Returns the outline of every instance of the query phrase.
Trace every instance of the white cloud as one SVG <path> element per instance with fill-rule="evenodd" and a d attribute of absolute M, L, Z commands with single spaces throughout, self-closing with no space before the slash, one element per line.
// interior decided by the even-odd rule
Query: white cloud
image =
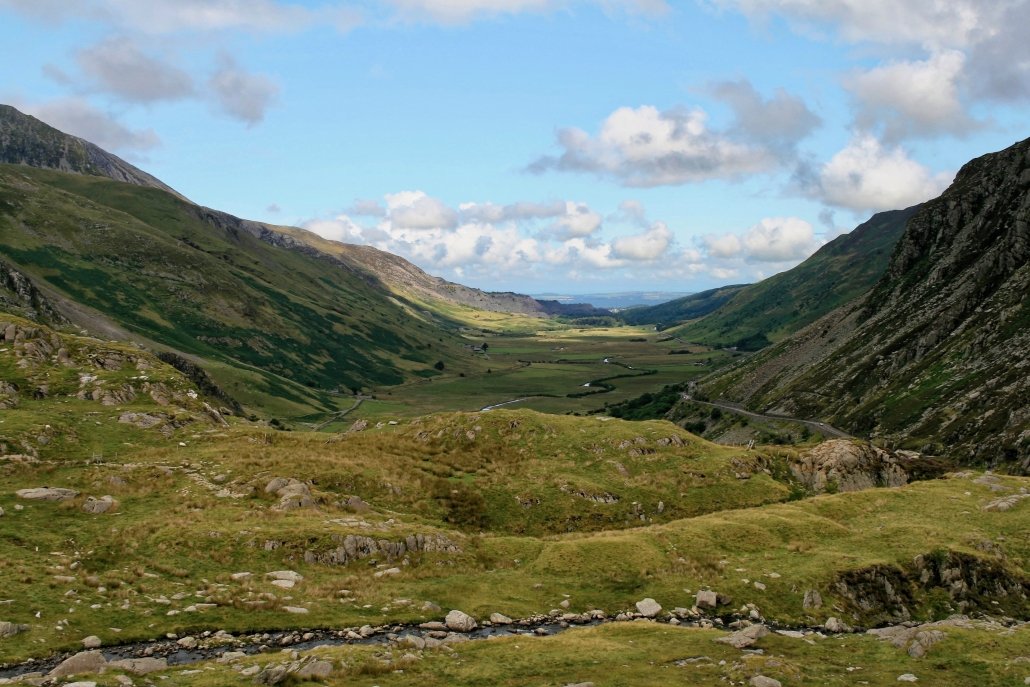
<path fill-rule="evenodd" d="M 763 219 L 741 234 L 729 233 L 718 235 L 707 235 L 700 238 L 699 242 L 709 257 L 719 260 L 759 263 L 771 262 L 775 263 L 798 262 L 810 256 L 823 243 L 815 237 L 814 229 L 810 223 L 797 217 L 772 217 Z"/>
<path fill-rule="evenodd" d="M 716 98 L 728 104 L 734 110 L 735 120 L 730 131 L 748 140 L 784 151 L 791 149 L 821 124 L 821 119 L 809 109 L 802 99 L 787 92 L 783 89 L 777 89 L 771 98 L 764 98 L 748 80 L 712 83 L 708 88 Z"/>
<path fill-rule="evenodd" d="M 185 98 L 193 94 L 194 88 L 192 79 L 186 72 L 143 52 L 133 40 L 126 37 L 114 37 L 78 52 L 76 60 L 85 77 L 97 88 L 130 102 L 150 103 L 162 100 L 173 100 Z"/>
<path fill-rule="evenodd" d="M 220 59 L 220 65 L 208 82 L 216 105 L 226 114 L 251 126 L 261 122 L 278 93 L 278 86 L 270 79 L 264 75 L 249 73 L 239 66 L 230 56 L 223 54 Z"/>
<path fill-rule="evenodd" d="M 613 254 L 620 259 L 639 261 L 650 261 L 658 259 L 664 255 L 672 242 L 673 235 L 670 229 L 662 222 L 656 222 L 651 228 L 641 234 L 618 238 L 613 243 Z"/>
<path fill-rule="evenodd" d="M 585 204 L 573 201 L 521 202 L 504 205 L 486 202 L 462 203 L 455 209 L 422 191 L 403 191 L 385 195 L 383 204 L 372 200 L 361 201 L 354 206 L 365 211 L 363 215 L 344 213 L 332 218 L 310 220 L 304 227 L 329 239 L 370 245 L 405 257 L 431 271 L 448 273 L 452 278 L 484 276 L 495 279 L 499 273 L 530 278 L 540 270 L 559 269 L 566 275 L 585 274 L 596 275 L 597 271 L 645 265 L 665 256 L 673 241 L 673 232 L 664 223 L 656 222 L 640 233 L 604 239 L 596 237 L 602 227 L 602 216 Z M 635 201 L 628 205 L 644 216 L 645 209 Z"/>
<path fill-rule="evenodd" d="M 860 134 L 819 170 L 815 188 L 809 192 L 828 204 L 860 211 L 874 211 L 905 208 L 937 196 L 947 187 L 954 175 L 936 174 L 912 159 L 899 147 L 885 147 L 874 137 Z"/>
<path fill-rule="evenodd" d="M 856 122 L 860 128 L 882 128 L 885 140 L 894 141 L 911 136 L 930 136 L 944 133 L 964 134 L 977 125 L 967 115 L 959 97 L 958 84 L 966 59 L 962 52 L 948 49 L 922 61 L 893 62 L 856 74 L 847 80 L 846 84 L 856 98 L 858 108 Z"/>
<path fill-rule="evenodd" d="M 421 191 L 405 191 L 386 195 L 387 216 L 393 226 L 402 229 L 428 230 L 454 228 L 458 223 L 458 214 L 442 202 L 429 196 Z"/>
<path fill-rule="evenodd" d="M 739 238 L 734 234 L 725 234 L 721 235 L 710 235 L 702 237 L 701 242 L 708 254 L 715 258 L 726 259 L 738 257 L 742 251 L 742 244 Z"/>
<path fill-rule="evenodd" d="M 1008 3 L 977 0 L 908 0 L 901 2 L 895 0 L 713 0 L 717 5 L 737 10 L 753 18 L 764 19 L 771 15 L 783 15 L 805 30 L 831 28 L 847 41 L 917 45 L 932 48 L 964 46 L 996 30 L 1001 8 Z"/>
<path fill-rule="evenodd" d="M 152 129 L 131 129 L 120 123 L 114 116 L 95 107 L 82 98 L 66 98 L 42 103 L 14 103 L 17 107 L 26 113 L 34 116 L 57 129 L 84 139 L 106 149 L 117 152 L 140 153 L 156 148 L 162 142 Z"/>
<path fill-rule="evenodd" d="M 602 218 L 598 213 L 594 212 L 585 204 L 568 201 L 565 210 L 565 214 L 556 221 L 557 234 L 564 238 L 588 237 L 600 228 L 602 223 Z"/>
<path fill-rule="evenodd" d="M 530 171 L 540 173 L 550 170 L 588 172 L 612 178 L 628 186 L 650 187 L 738 177 L 750 173 L 765 171 L 775 166 L 776 161 L 768 150 L 734 141 L 707 128 L 707 115 L 701 109 L 660 111 L 651 105 L 637 108 L 622 107 L 606 117 L 596 138 L 579 129 L 562 129 L 558 135 L 558 141 L 563 150 L 559 157 L 542 157 L 528 167 Z"/>

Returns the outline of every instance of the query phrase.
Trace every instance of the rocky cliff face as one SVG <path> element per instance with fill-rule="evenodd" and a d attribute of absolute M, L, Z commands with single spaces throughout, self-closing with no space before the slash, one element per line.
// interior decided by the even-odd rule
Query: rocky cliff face
<path fill-rule="evenodd" d="M 8 105 L 0 105 L 0 163 L 23 164 L 28 166 L 109 178 L 121 182 L 164 190 L 182 198 L 177 192 L 159 180 L 116 156 L 85 140 L 64 133 Z"/>
<path fill-rule="evenodd" d="M 1030 144 L 1029 140 L 966 164 L 944 195 L 924 205 L 911 219 L 892 256 L 887 272 L 868 294 L 842 306 L 785 341 L 706 384 L 706 391 L 748 403 L 752 407 L 803 416 L 824 418 L 855 433 L 973 464 L 1000 465 L 1030 472 L 1030 301 L 1025 294 L 1030 293 Z"/>

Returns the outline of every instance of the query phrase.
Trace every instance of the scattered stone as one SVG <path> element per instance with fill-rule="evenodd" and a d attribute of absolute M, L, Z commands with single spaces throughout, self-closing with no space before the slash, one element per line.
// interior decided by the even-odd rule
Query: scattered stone
<path fill-rule="evenodd" d="M 767 636 L 769 631 L 764 624 L 754 624 L 723 637 L 719 637 L 715 641 L 728 644 L 738 649 L 743 649 L 751 646 L 763 637 Z"/>
<path fill-rule="evenodd" d="M 462 632 L 469 632 L 477 628 L 477 622 L 470 616 L 459 610 L 451 610 L 446 616 L 444 621 L 447 628 L 453 631 Z"/>
<path fill-rule="evenodd" d="M 252 577 L 252 573 L 248 572 L 238 572 L 234 573 L 230 576 L 233 581 L 239 581 L 247 579 Z"/>
<path fill-rule="evenodd" d="M 63 687 L 97 687 L 97 683 L 94 681 L 78 681 L 70 683 L 66 683 Z"/>
<path fill-rule="evenodd" d="M 393 576 L 401 574 L 401 569 L 396 567 L 395 567 L 375 572 L 373 577 L 380 578 L 386 576 Z"/>
<path fill-rule="evenodd" d="M 756 675 L 750 679 L 749 684 L 752 687 L 782 687 L 781 681 L 762 675 Z"/>
<path fill-rule="evenodd" d="M 107 664 L 106 660 L 99 651 L 94 650 L 90 651 L 80 652 L 66 659 L 49 672 L 49 677 L 64 677 L 77 674 L 90 673 L 98 673 Z"/>
<path fill-rule="evenodd" d="M 91 649 L 99 649 L 102 645 L 102 640 L 98 636 L 92 635 L 83 639 L 82 642 L 83 647 L 88 650 Z"/>
<path fill-rule="evenodd" d="M 74 498 L 81 492 L 71 489 L 63 488 L 41 487 L 17 490 L 16 495 L 20 498 L 31 500 L 54 501 L 61 501 Z"/>
<path fill-rule="evenodd" d="M 282 610 L 288 613 L 295 614 L 308 614 L 309 610 L 303 607 L 287 606 L 283 606 Z"/>
<path fill-rule="evenodd" d="M 296 583 L 301 581 L 304 579 L 302 575 L 294 571 L 288 570 L 280 570 L 266 573 L 266 577 L 272 578 L 274 580 L 279 580 L 290 581 Z"/>
<path fill-rule="evenodd" d="M 106 512 L 117 506 L 117 503 L 111 495 L 106 495 L 98 499 L 91 496 L 87 498 L 82 508 L 83 511 L 92 514 L 101 514 Z"/>
<path fill-rule="evenodd" d="M 0 639 L 10 637 L 30 629 L 29 625 L 12 623 L 7 621 L 0 621 Z"/>
<path fill-rule="evenodd" d="M 168 667 L 167 660 L 163 658 L 142 657 L 144 658 L 136 658 L 124 659 L 110 662 L 107 666 L 119 669 L 138 675 L 145 675 L 154 672 L 164 670 Z"/>
<path fill-rule="evenodd" d="M 662 610 L 662 606 L 656 602 L 653 598 L 646 598 L 636 603 L 636 608 L 641 615 L 648 618 L 655 618 Z"/>
<path fill-rule="evenodd" d="M 807 610 L 810 609 L 817 609 L 821 607 L 823 602 L 820 592 L 814 589 L 810 589 L 805 592 L 803 603 L 803 608 Z"/>
<path fill-rule="evenodd" d="M 198 641 L 195 637 L 191 636 L 187 636 L 177 640 L 177 645 L 185 649 L 190 650 L 195 649 L 198 645 Z"/>
<path fill-rule="evenodd" d="M 696 607 L 700 609 L 706 608 L 711 609 L 717 608 L 718 604 L 718 596 L 716 592 L 708 590 L 701 590 L 696 593 L 695 602 Z"/>
<path fill-rule="evenodd" d="M 508 625 L 514 621 L 509 617 L 500 613 L 492 613 L 489 618 L 490 622 L 496 625 Z"/>
<path fill-rule="evenodd" d="M 835 617 L 830 617 L 824 624 L 824 629 L 829 632 L 834 633 L 844 633 L 852 631 L 850 627 Z"/>
<path fill-rule="evenodd" d="M 327 679 L 333 674 L 334 667 L 332 662 L 325 660 L 317 660 L 300 667 L 295 674 L 299 679 Z"/>
<path fill-rule="evenodd" d="M 918 681 L 918 677 L 910 673 L 899 675 L 896 681 L 901 682 L 914 682 Z"/>

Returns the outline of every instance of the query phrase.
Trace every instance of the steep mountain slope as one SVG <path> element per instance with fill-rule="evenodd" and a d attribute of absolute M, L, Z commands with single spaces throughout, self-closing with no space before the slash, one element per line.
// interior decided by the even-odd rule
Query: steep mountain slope
<path fill-rule="evenodd" d="M 702 319 L 672 330 L 673 334 L 688 340 L 719 346 L 737 346 L 744 350 L 758 350 L 789 335 L 868 290 L 885 271 L 892 249 L 902 234 L 906 223 L 920 207 L 879 213 L 847 234 L 837 237 L 796 267 L 739 290 L 732 298 Z"/>
<path fill-rule="evenodd" d="M 740 291 L 750 286 L 749 285 L 728 285 L 686 296 L 653 306 L 628 309 L 619 313 L 619 318 L 631 325 L 655 324 L 664 329 L 671 325 L 706 316 L 720 308 L 732 299 Z"/>
<path fill-rule="evenodd" d="M 856 433 L 884 438 L 977 464 L 1002 465 L 1030 472 L 1030 274 L 1030 138 L 1000 152 L 967 162 L 944 195 L 923 205 L 911 219 L 892 256 L 887 271 L 868 295 L 842 306 L 789 339 L 705 384 L 706 392 L 746 402 L 749 406 L 805 417 L 820 417 Z"/>
<path fill-rule="evenodd" d="M 131 184 L 160 189 L 176 195 L 180 195 L 161 181 L 110 153 L 87 141 L 64 133 L 7 105 L 0 104 L 0 162 L 95 176 L 101 176 Z"/>
<path fill-rule="evenodd" d="M 396 383 L 437 373 L 435 363 L 475 365 L 457 337 L 429 322 L 412 317 L 410 310 L 390 299 L 375 278 L 312 248 L 277 245 L 266 227 L 192 205 L 162 190 L 114 182 L 103 178 L 0 164 L 0 250 L 13 267 L 62 301 L 86 306 L 143 340 L 212 362 L 209 372 L 241 402 L 292 415 L 336 409 L 332 390 Z M 92 317 L 76 318 L 76 324 L 92 328 Z"/>

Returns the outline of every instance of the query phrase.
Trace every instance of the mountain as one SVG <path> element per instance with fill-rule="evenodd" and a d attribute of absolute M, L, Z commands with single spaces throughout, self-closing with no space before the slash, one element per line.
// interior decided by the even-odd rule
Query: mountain
<path fill-rule="evenodd" d="M 632 325 L 654 324 L 664 329 L 670 325 L 706 316 L 722 307 L 740 291 L 748 287 L 748 285 L 728 285 L 686 296 L 653 306 L 629 309 L 620 313 L 619 318 Z"/>
<path fill-rule="evenodd" d="M 0 162 L 93 176 L 99 176 L 135 185 L 161 189 L 186 200 L 166 184 L 110 153 L 87 141 L 64 133 L 7 105 L 0 104 Z"/>
<path fill-rule="evenodd" d="M 743 350 L 758 350 L 791 334 L 835 308 L 867 291 L 886 270 L 891 251 L 903 232 L 907 221 L 918 210 L 918 206 L 903 210 L 878 213 L 849 233 L 837 237 L 796 267 L 751 285 L 724 287 L 725 291 L 715 290 L 644 310 L 628 313 L 627 321 L 634 324 L 659 323 L 667 326 L 681 321 L 703 318 L 673 329 L 670 333 L 686 340 L 721 347 L 736 346 Z"/>
<path fill-rule="evenodd" d="M 571 295 L 559 293 L 531 294 L 538 300 L 551 300 L 566 304 L 582 303 L 592 305 L 598 308 L 619 309 L 646 307 L 665 303 L 669 301 L 690 296 L 693 292 L 639 291 L 588 293 Z"/>
<path fill-rule="evenodd" d="M 705 383 L 705 392 L 746 403 L 750 407 L 804 417 L 818 417 L 852 432 L 951 457 L 972 464 L 1001 465 L 1030 472 L 1030 285 L 1030 139 L 966 163 L 944 195 L 917 208 L 892 254 L 888 268 L 869 293 L 846 303 L 786 340 Z"/>

